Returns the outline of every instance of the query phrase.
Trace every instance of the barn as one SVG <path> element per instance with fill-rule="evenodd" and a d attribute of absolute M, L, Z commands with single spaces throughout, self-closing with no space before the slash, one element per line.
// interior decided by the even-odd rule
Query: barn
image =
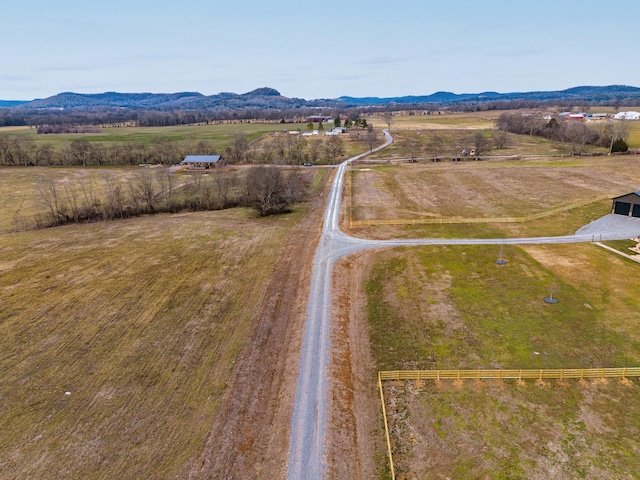
<path fill-rule="evenodd" d="M 612 199 L 612 213 L 622 215 L 636 217 L 640 218 L 640 190 L 632 193 L 626 194 Z"/>
<path fill-rule="evenodd" d="M 189 155 L 184 158 L 181 164 L 189 167 L 193 169 L 207 169 L 224 165 L 224 161 L 220 155 Z"/>

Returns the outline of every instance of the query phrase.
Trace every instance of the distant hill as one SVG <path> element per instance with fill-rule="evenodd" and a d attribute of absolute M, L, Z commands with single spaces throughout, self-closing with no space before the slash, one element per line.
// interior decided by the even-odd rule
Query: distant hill
<path fill-rule="evenodd" d="M 164 94 L 150 93 L 125 93 L 109 92 L 97 94 L 81 94 L 66 92 L 47 98 L 24 102 L 18 101 L 0 101 L 0 107 L 23 109 L 60 109 L 91 110 L 99 108 L 115 108 L 157 110 L 220 110 L 253 109 L 292 110 L 304 107 L 330 107 L 341 108 L 371 106 L 435 104 L 444 105 L 473 102 L 479 103 L 506 101 L 532 101 L 541 102 L 570 101 L 590 103 L 596 103 L 640 101 L 640 88 L 621 85 L 609 86 L 580 86 L 558 91 L 519 92 L 505 93 L 492 92 L 455 94 L 451 92 L 438 92 L 425 96 L 379 97 L 354 97 L 344 96 L 334 99 L 323 99 L 309 100 L 285 97 L 273 88 L 264 87 L 243 94 L 223 93 L 207 96 L 197 92 L 184 92 Z"/>
<path fill-rule="evenodd" d="M 404 104 L 428 104 L 432 103 L 443 104 L 452 104 L 464 102 L 476 102 L 481 103 L 493 101 L 578 101 L 594 103 L 599 103 L 613 101 L 640 100 L 640 88 L 620 85 L 610 86 L 581 86 L 559 91 L 519 92 L 508 93 L 486 92 L 474 94 L 457 94 L 449 92 L 437 92 L 431 95 L 423 96 L 410 96 L 383 98 L 375 97 L 358 98 L 354 97 L 340 97 L 338 100 L 348 105 L 373 105 Z"/>
<path fill-rule="evenodd" d="M 277 90 L 270 88 L 260 88 L 244 94 L 220 93 L 209 97 L 197 92 L 183 92 L 166 94 L 144 93 L 125 93 L 109 92 L 97 94 L 81 94 L 66 92 L 47 98 L 24 103 L 19 107 L 26 109 L 91 109 L 101 107 L 160 110 L 191 109 L 237 109 L 241 108 L 276 109 L 287 109 L 298 108 L 307 104 L 304 99 L 293 99 L 282 96 Z"/>
<path fill-rule="evenodd" d="M 29 103 L 29 101 L 15 100 L 0 100 L 0 108 L 5 107 L 13 107 L 27 103 Z"/>

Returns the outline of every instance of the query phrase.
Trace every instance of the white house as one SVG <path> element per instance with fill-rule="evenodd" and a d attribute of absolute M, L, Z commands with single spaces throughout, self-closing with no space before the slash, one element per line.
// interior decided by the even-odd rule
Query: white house
<path fill-rule="evenodd" d="M 326 134 L 327 136 L 338 135 L 346 133 L 346 128 L 342 127 L 334 127 L 327 131 Z"/>

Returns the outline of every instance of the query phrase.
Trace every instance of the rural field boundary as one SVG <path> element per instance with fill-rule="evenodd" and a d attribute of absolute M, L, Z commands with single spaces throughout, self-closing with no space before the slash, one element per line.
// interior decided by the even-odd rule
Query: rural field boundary
<path fill-rule="evenodd" d="M 352 194 L 351 197 L 349 219 L 349 227 L 389 225 L 413 225 L 420 224 L 424 225 L 435 224 L 470 224 L 493 223 L 522 223 L 550 216 L 565 211 L 585 206 L 596 202 L 613 198 L 611 195 L 603 195 L 590 199 L 563 205 L 563 206 L 550 209 L 531 215 L 516 217 L 483 217 L 471 218 L 453 217 L 431 218 L 403 219 L 386 219 L 352 220 Z"/>
<path fill-rule="evenodd" d="M 591 379 L 640 377 L 640 367 L 621 367 L 615 368 L 565 369 L 522 369 L 464 370 L 416 370 L 378 371 L 378 383 L 381 402 L 391 477 L 395 480 L 395 473 L 383 387 L 383 381 L 423 380 L 454 380 L 513 379 L 520 381 L 527 379 L 540 380 Z"/>

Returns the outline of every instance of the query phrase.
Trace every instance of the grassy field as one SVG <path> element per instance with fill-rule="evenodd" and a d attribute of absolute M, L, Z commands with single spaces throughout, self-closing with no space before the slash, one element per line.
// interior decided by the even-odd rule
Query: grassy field
<path fill-rule="evenodd" d="M 379 370 L 424 368 L 545 368 L 637 365 L 640 361 L 640 336 L 637 327 L 640 287 L 634 282 L 620 282 L 619 278 L 635 278 L 638 265 L 590 245 L 561 245 L 555 246 L 506 247 L 503 254 L 509 263 L 500 267 L 493 262 L 500 254 L 497 247 L 428 247 L 397 250 L 379 254 L 365 287 L 371 341 Z M 608 385 L 578 383 L 518 386 L 514 383 L 479 383 L 409 386 L 396 383 L 387 388 L 398 478 L 622 478 L 639 470 L 640 406 L 637 381 L 625 386 L 613 381 Z M 551 306 L 541 300 L 554 286 L 559 303 Z"/>
<path fill-rule="evenodd" d="M 465 129 L 474 129 L 493 128 L 494 122 L 503 111 L 459 113 L 454 113 L 443 111 L 442 112 L 429 115 L 398 115 L 393 117 L 391 129 L 396 130 L 432 129 L 437 128 L 448 129 L 452 128 Z M 367 121 L 372 124 L 377 128 L 387 128 L 386 122 L 378 116 L 367 117 Z"/>
<path fill-rule="evenodd" d="M 407 145 L 407 139 L 418 139 L 420 147 L 414 153 L 414 158 L 421 162 L 432 162 L 434 154 L 430 144 L 437 139 L 441 145 L 440 150 L 437 155 L 449 160 L 454 156 L 462 156 L 459 146 L 463 138 L 468 138 L 476 133 L 468 130 L 458 128 L 407 130 L 393 132 L 395 142 L 389 147 L 368 157 L 365 163 L 374 160 L 378 161 L 405 162 L 411 160 L 411 152 Z M 486 153 L 486 157 L 553 156 L 566 154 L 571 149 L 560 142 L 556 142 L 540 137 L 525 135 L 507 134 L 509 141 L 506 148 L 498 149 L 492 148 Z M 493 139 L 498 132 L 492 129 L 482 129 L 481 133 L 493 143 Z M 603 148 L 588 147 L 587 151 L 603 151 Z M 472 145 L 473 141 L 467 141 L 467 145 Z M 474 160 L 470 158 L 466 160 Z"/>
<path fill-rule="evenodd" d="M 640 122 L 637 121 L 633 122 L 628 122 L 628 131 L 629 135 L 627 141 L 630 148 L 634 148 L 636 149 L 640 148 Z"/>
<path fill-rule="evenodd" d="M 98 142 L 106 144 L 113 143 L 136 142 L 151 146 L 155 141 L 166 140 L 173 142 L 180 142 L 187 141 L 195 143 L 201 140 L 211 142 L 217 151 L 223 152 L 230 143 L 234 133 L 244 133 L 250 141 L 254 141 L 266 134 L 284 129 L 293 130 L 306 130 L 306 124 L 252 123 L 239 123 L 235 124 L 173 126 L 167 127 L 120 127 L 102 128 L 99 134 L 86 133 L 82 134 L 58 134 L 38 135 L 35 129 L 0 130 L 0 135 L 4 133 L 12 135 L 27 135 L 38 145 L 44 143 L 50 143 L 56 148 L 67 146 L 75 139 L 83 138 L 91 142 Z"/>
<path fill-rule="evenodd" d="M 356 168 L 351 172 L 350 202 L 353 220 L 387 219 L 520 217 L 540 213 L 569 204 L 593 200 L 603 195 L 614 196 L 636 190 L 640 184 L 640 159 L 633 157 L 616 157 L 548 159 L 515 161 L 451 162 Z M 550 235 L 570 234 L 587 223 L 610 212 L 610 201 L 599 201 L 592 204 L 526 223 L 471 225 L 435 225 L 356 228 L 354 233 L 378 236 L 429 236 L 433 237 L 531 235 L 546 233 Z"/>
<path fill-rule="evenodd" d="M 237 356 L 248 338 L 273 268 L 292 228 L 302 219 L 307 207 L 299 204 L 293 214 L 260 219 L 247 209 L 139 217 L 134 219 L 12 233 L 0 233 L 0 395 L 3 413 L 0 420 L 0 477 L 8 479 L 31 478 L 184 478 L 191 462 L 203 446 Z M 33 189 L 34 169 L 15 169 L 9 188 L 3 179 L 3 198 L 19 198 L 23 209 L 31 208 L 28 192 Z M 98 169 L 54 169 L 55 175 L 93 175 Z M 246 272 L 251 270 L 251 282 L 246 282 Z M 3 213 L 3 225 L 12 215 Z M 124 176 L 129 170 L 115 169 Z"/>

